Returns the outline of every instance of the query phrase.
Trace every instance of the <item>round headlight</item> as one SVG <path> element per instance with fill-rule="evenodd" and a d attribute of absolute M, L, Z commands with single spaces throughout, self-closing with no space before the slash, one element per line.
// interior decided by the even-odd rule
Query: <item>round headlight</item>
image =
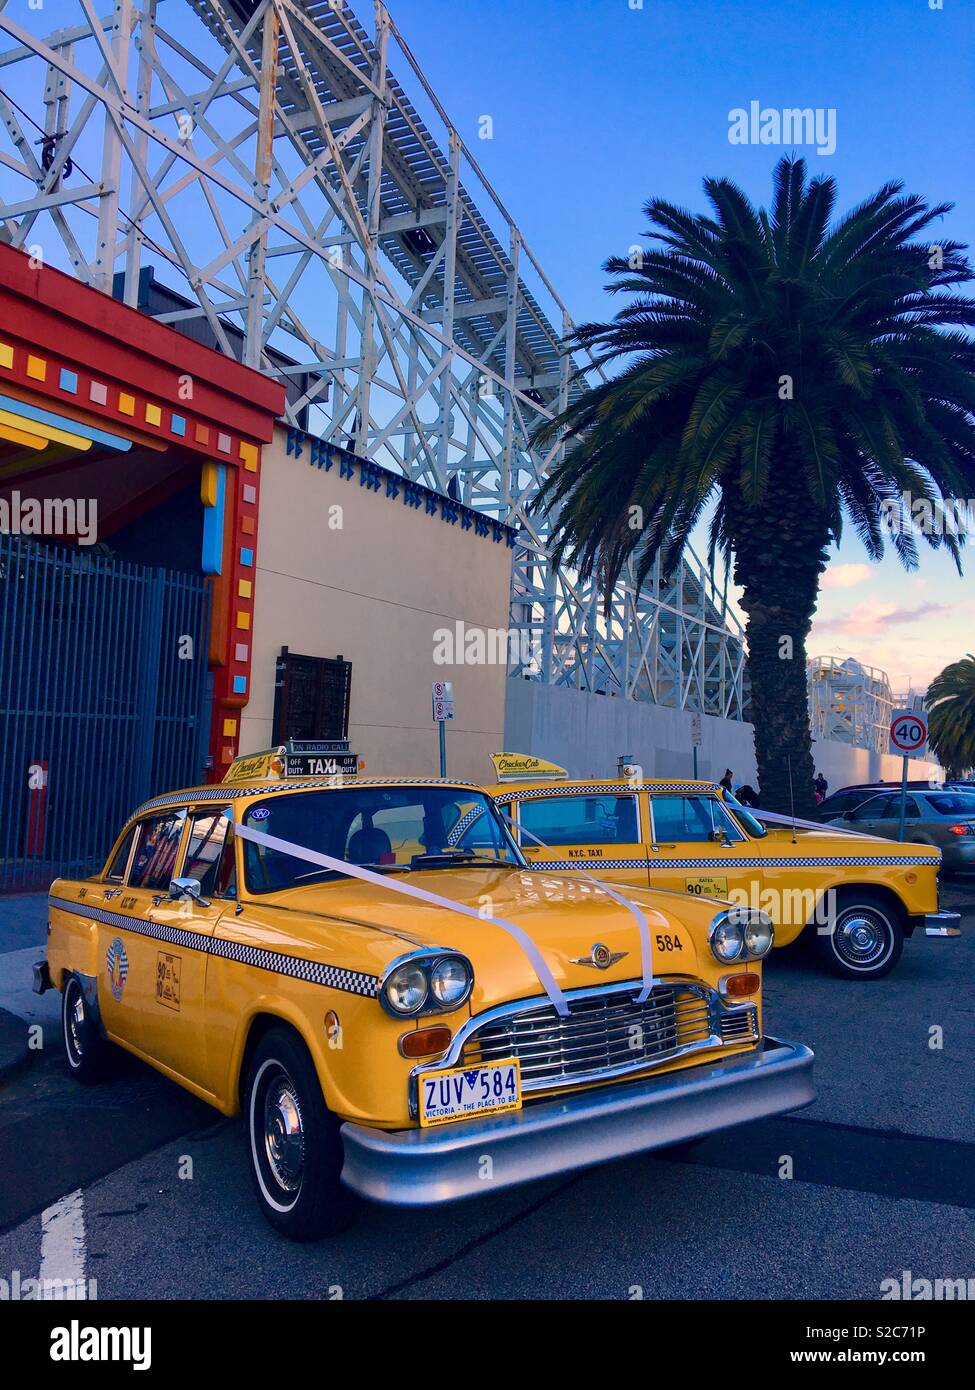
<path fill-rule="evenodd" d="M 427 998 L 428 992 L 427 978 L 425 972 L 416 964 L 407 962 L 393 971 L 386 980 L 384 987 L 385 999 L 392 1010 L 401 1014 L 414 1014 L 420 1011 Z"/>
<path fill-rule="evenodd" d="M 449 1008 L 458 1006 L 466 997 L 472 982 L 472 975 L 467 962 L 460 958 L 454 957 L 439 961 L 432 969 L 430 975 L 430 989 L 440 1007 Z"/>
<path fill-rule="evenodd" d="M 774 933 L 772 921 L 765 914 L 753 913 L 745 926 L 744 935 L 744 943 L 747 953 L 753 957 L 760 957 L 765 955 L 772 945 Z"/>
<path fill-rule="evenodd" d="M 736 960 L 745 950 L 744 932 L 741 925 L 729 917 L 721 917 L 713 924 L 710 935 L 711 951 L 720 962 L 728 962 Z"/>

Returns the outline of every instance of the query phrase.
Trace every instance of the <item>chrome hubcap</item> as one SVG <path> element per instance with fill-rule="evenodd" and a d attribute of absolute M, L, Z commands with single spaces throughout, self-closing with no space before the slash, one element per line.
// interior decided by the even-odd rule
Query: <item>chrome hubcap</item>
<path fill-rule="evenodd" d="M 271 1081 L 266 1093 L 264 1109 L 265 1151 L 272 1174 L 283 1190 L 295 1193 L 300 1187 L 304 1156 L 304 1137 L 301 1113 L 296 1094 L 290 1081 L 284 1074 L 280 1074 Z"/>
<path fill-rule="evenodd" d="M 881 915 L 868 909 L 856 909 L 838 921 L 834 935 L 835 948 L 839 956 L 850 965 L 861 967 L 875 964 L 887 954 L 891 937 L 887 924 Z"/>
<path fill-rule="evenodd" d="M 65 1014 L 67 1041 L 68 1048 L 74 1061 L 80 1061 L 83 1051 L 82 1041 L 84 1020 L 84 1004 L 80 989 L 76 986 L 71 990 L 65 1004 Z"/>

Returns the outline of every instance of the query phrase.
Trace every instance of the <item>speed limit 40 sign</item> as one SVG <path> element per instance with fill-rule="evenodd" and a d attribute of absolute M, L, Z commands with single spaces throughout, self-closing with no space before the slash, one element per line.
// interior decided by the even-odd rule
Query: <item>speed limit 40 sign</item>
<path fill-rule="evenodd" d="M 924 751 L 928 736 L 927 716 L 925 712 L 912 710 L 897 710 L 892 713 L 889 734 L 889 753 L 903 756 L 920 754 Z"/>

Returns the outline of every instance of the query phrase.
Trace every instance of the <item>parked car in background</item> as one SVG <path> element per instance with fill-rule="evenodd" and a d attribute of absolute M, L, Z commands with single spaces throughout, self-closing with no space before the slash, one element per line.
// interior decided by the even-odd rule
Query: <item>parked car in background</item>
<path fill-rule="evenodd" d="M 925 790 L 909 789 L 906 798 L 904 830 L 904 841 L 911 844 L 935 846 L 942 852 L 942 871 L 955 872 L 975 867 L 975 793 L 949 790 Z M 887 790 L 859 800 L 858 804 L 828 818 L 828 823 L 846 826 L 861 833 L 898 840 L 900 831 L 901 790 Z M 820 815 L 826 806 L 825 801 L 819 809 Z"/>
<path fill-rule="evenodd" d="M 921 926 L 928 935 L 956 934 L 957 915 L 939 911 L 937 880 L 939 857 L 933 846 L 892 845 L 826 827 L 767 826 L 711 782 L 658 779 L 572 780 L 556 768 L 554 774 L 506 778 L 486 789 L 510 819 L 514 835 L 533 868 L 559 873 L 574 872 L 599 880 L 751 905 L 770 913 L 775 923 L 775 946 L 786 946 L 806 931 L 812 933 L 830 970 L 846 979 L 880 978 L 897 965 L 905 940 Z"/>
<path fill-rule="evenodd" d="M 826 823 L 834 822 L 847 811 L 854 809 L 873 795 L 885 792 L 899 792 L 902 784 L 898 782 L 878 782 L 866 784 L 853 784 L 836 790 L 815 807 L 812 819 Z M 908 789 L 921 791 L 944 790 L 943 784 L 934 785 L 930 779 L 908 781 Z"/>

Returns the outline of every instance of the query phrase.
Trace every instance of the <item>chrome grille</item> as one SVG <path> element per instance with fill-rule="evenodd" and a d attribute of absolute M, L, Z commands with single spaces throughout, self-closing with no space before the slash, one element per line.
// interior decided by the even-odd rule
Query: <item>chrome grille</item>
<path fill-rule="evenodd" d="M 720 1022 L 721 1039 L 724 1044 L 729 1044 L 758 1041 L 757 1011 L 753 1005 L 722 1011 Z"/>
<path fill-rule="evenodd" d="M 516 1057 L 521 1064 L 522 1092 L 573 1084 L 644 1069 L 689 1051 L 757 1038 L 756 1011 L 752 1006 L 726 1014 L 715 992 L 701 985 L 674 982 L 657 985 L 643 1003 L 637 1002 L 640 987 L 630 984 L 567 994 L 568 1017 L 560 1017 L 552 1005 L 533 1003 L 522 1009 L 506 1009 L 502 1016 L 487 1020 L 467 1037 L 461 1055 L 463 1066 Z"/>

